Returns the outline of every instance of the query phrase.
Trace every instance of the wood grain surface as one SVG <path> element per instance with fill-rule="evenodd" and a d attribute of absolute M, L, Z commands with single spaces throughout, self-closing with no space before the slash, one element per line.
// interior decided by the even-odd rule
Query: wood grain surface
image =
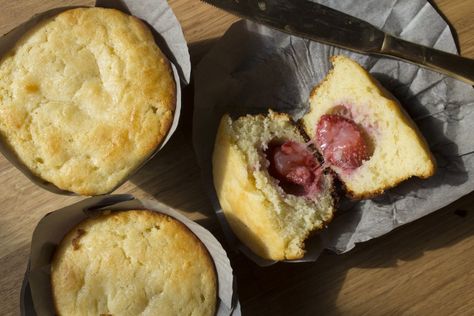
<path fill-rule="evenodd" d="M 236 274 L 243 315 L 474 315 L 474 194 L 470 194 L 449 206 L 415 222 L 404 226 L 383 237 L 359 245 L 352 251 L 343 255 L 324 253 L 316 263 L 292 264 L 279 264 L 261 269 L 240 254 L 229 253 Z M 83 198 L 55 195 L 35 186 L 1 156 L 0 158 L 0 315 L 19 315 L 19 295 L 22 277 L 27 265 L 31 235 L 36 224 L 46 213 L 68 205 Z M 191 218 L 205 224 L 222 240 L 221 231 L 217 224 L 209 201 L 202 187 L 191 143 L 192 86 L 185 91 L 182 119 L 178 130 L 164 150 L 120 188 L 115 193 L 131 193 L 140 198 L 155 198 L 178 209 Z M 236 18 L 195 0 L 171 0 L 169 2 L 182 25 L 195 64 Z M 464 56 L 474 58 L 474 0 L 436 0 L 435 4 L 457 32 L 461 51 Z M 54 7 L 87 2 L 87 0 L 16 0 L 0 0 L 0 34 L 4 34 L 13 27 L 36 13 Z"/>

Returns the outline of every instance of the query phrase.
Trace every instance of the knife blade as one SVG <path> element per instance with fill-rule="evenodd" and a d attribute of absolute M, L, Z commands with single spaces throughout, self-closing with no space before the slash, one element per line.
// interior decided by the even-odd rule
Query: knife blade
<path fill-rule="evenodd" d="M 238 16 L 293 35 L 363 53 L 379 55 L 405 60 L 463 81 L 474 86 L 474 60 L 406 41 L 386 33 L 367 22 L 317 3 L 304 0 L 201 0 L 204 2 Z"/>

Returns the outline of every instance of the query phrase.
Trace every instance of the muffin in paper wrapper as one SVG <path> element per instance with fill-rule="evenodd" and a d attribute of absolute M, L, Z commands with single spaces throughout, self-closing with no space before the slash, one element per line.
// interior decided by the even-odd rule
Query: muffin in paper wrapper
<path fill-rule="evenodd" d="M 51 260 L 57 246 L 69 231 L 82 221 L 104 211 L 138 210 L 143 209 L 168 215 L 184 224 L 205 246 L 212 258 L 217 274 L 218 293 L 216 316 L 240 315 L 240 307 L 236 291 L 236 284 L 230 262 L 224 249 L 211 233 L 207 230 L 170 207 L 156 201 L 135 199 L 132 195 L 110 195 L 90 198 L 64 208 L 51 212 L 41 219 L 33 233 L 29 263 L 22 286 L 20 305 L 22 315 L 28 316 L 33 315 L 55 315 L 51 286 Z"/>
<path fill-rule="evenodd" d="M 126 0 L 115 1 L 109 0 L 100 0 L 96 1 L 84 0 L 84 6 L 89 7 L 94 4 L 98 7 L 113 8 L 134 16 L 147 23 L 151 30 L 158 46 L 166 56 L 170 62 L 176 87 L 176 105 L 172 124 L 166 136 L 152 154 L 118 183 L 109 193 L 113 191 L 124 183 L 163 148 L 177 128 L 181 110 L 181 85 L 187 85 L 190 79 L 191 65 L 188 48 L 179 22 L 166 1 L 162 1 L 144 0 L 140 1 Z M 67 6 L 65 7 L 60 7 L 38 14 L 34 16 L 26 22 L 18 26 L 0 38 L 0 56 L 4 55 L 14 46 L 18 39 L 29 30 L 43 20 L 58 14 L 66 10 L 78 7 L 79 6 Z M 0 152 L 16 167 L 35 184 L 45 189 L 54 193 L 69 195 L 76 195 L 72 192 L 63 190 L 53 184 L 42 179 L 36 175 L 20 161 L 20 159 L 0 140 Z"/>

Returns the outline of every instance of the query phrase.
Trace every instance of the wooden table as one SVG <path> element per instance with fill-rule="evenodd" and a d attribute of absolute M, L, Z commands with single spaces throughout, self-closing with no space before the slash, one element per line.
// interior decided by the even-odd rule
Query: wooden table
<path fill-rule="evenodd" d="M 268 268 L 260 268 L 241 255 L 229 253 L 237 277 L 243 315 L 474 315 L 474 194 L 470 194 L 448 207 L 375 240 L 359 245 L 349 253 L 338 256 L 325 252 L 316 263 L 294 264 L 278 264 Z M 20 285 L 27 264 L 31 234 L 37 222 L 48 212 L 81 200 L 81 198 L 56 195 L 36 187 L 2 157 L 0 159 L 0 315 L 18 315 Z M 140 198 L 155 198 L 180 210 L 191 218 L 206 223 L 221 240 L 221 232 L 213 215 L 213 211 L 201 184 L 191 142 L 192 90 L 185 92 L 184 109 L 180 127 L 164 150 L 116 192 L 131 193 Z M 169 0 L 182 24 L 194 65 L 236 18 L 194 0 Z M 458 35 L 462 54 L 474 59 L 474 0 L 436 0 L 435 4 L 451 23 Z M 78 3 L 84 0 L 16 0 L 0 0 L 0 35 L 33 13 L 66 3 Z"/>

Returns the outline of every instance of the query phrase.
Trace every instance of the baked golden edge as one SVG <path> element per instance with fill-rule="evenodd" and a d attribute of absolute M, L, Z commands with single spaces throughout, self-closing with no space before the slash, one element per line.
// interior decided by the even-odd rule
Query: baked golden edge
<path fill-rule="evenodd" d="M 132 15 L 127 14 L 131 22 L 135 24 L 143 33 L 147 37 L 152 39 L 158 49 L 159 56 L 161 55 L 167 66 L 169 75 L 174 83 L 174 88 L 171 94 L 171 98 L 163 102 L 166 106 L 172 112 L 172 116 L 169 118 L 161 118 L 161 129 L 155 140 L 150 142 L 148 149 L 149 154 L 145 156 L 132 167 L 116 185 L 108 188 L 102 192 L 98 192 L 82 190 L 76 190 L 79 192 L 74 192 L 81 195 L 90 196 L 105 194 L 110 193 L 123 184 L 128 178 L 142 167 L 142 165 L 146 163 L 148 159 L 154 155 L 168 133 L 173 122 L 176 108 L 177 97 L 176 94 L 176 85 L 180 83 L 175 83 L 174 74 L 170 62 L 154 39 L 152 32 L 146 24 L 138 18 Z M 126 14 L 121 11 L 114 9 L 107 9 L 120 14 Z M 62 14 L 72 12 L 74 9 L 63 12 Z"/>

